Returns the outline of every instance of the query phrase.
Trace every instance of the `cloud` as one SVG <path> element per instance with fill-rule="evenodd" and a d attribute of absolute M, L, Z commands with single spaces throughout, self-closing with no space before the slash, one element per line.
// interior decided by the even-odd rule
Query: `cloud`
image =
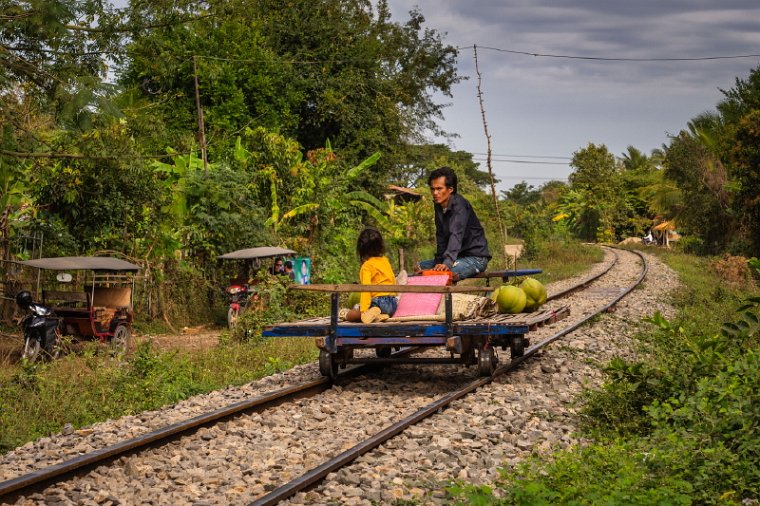
<path fill-rule="evenodd" d="M 723 97 L 719 89 L 733 88 L 736 77 L 745 78 L 760 62 L 760 58 L 689 61 L 605 61 L 531 56 L 500 51 L 505 50 L 561 56 L 638 59 L 699 58 L 760 53 L 760 3 L 755 0 L 674 0 L 639 0 L 634 3 L 604 0 L 420 0 L 416 3 L 426 19 L 426 26 L 445 34 L 444 42 L 461 48 L 457 66 L 461 75 L 475 76 L 472 45 L 477 45 L 488 122 L 493 134 L 494 153 L 519 152 L 536 155 L 569 155 L 591 142 L 605 145 L 618 156 L 630 144 L 646 152 L 667 142 L 667 133 L 678 133 L 692 117 L 714 107 Z M 485 152 L 485 141 L 479 108 L 475 95 L 475 78 L 456 85 L 452 105 L 446 112 L 444 128 L 460 134 L 453 147 L 475 152 Z M 401 0 L 389 1 L 394 20 L 403 22 L 411 5 Z M 513 166 L 510 174 L 542 174 L 542 168 Z M 545 173 L 558 173 L 557 166 L 546 166 Z"/>

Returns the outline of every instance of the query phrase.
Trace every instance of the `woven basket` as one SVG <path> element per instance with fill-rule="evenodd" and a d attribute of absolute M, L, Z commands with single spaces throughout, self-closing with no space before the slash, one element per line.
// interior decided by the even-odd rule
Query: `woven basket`
<path fill-rule="evenodd" d="M 454 293 L 452 296 L 452 321 L 471 319 L 478 317 L 488 317 L 497 313 L 497 307 L 495 302 L 489 298 L 470 294 Z M 444 298 L 439 306 L 438 314 L 445 316 L 445 300 Z"/>

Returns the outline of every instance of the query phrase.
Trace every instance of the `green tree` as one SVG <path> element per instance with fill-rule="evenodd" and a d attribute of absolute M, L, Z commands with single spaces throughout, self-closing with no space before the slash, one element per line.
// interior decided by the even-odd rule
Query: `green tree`
<path fill-rule="evenodd" d="M 507 201 L 510 201 L 518 205 L 528 205 L 536 203 L 541 200 L 541 194 L 540 190 L 536 189 L 524 181 L 515 185 L 509 190 L 500 192 Z"/>
<path fill-rule="evenodd" d="M 396 172 L 397 176 L 393 178 L 397 185 L 404 187 L 427 187 L 427 179 L 430 172 L 435 169 L 444 166 L 456 167 L 461 176 L 469 180 L 479 188 L 484 190 L 490 187 L 490 179 L 488 173 L 480 169 L 479 165 L 473 160 L 473 154 L 463 151 L 452 151 L 448 146 L 441 144 L 415 144 L 407 147 L 407 153 L 404 159 L 399 162 Z"/>
<path fill-rule="evenodd" d="M 747 246 L 741 246 L 738 252 L 755 255 L 760 251 L 760 200 L 757 189 L 760 188 L 760 108 L 749 112 L 741 118 L 736 128 L 734 140 L 737 144 L 728 152 L 728 160 L 736 181 L 736 192 L 735 207 L 740 228 L 739 232 L 741 237 L 746 241 Z"/>
<path fill-rule="evenodd" d="M 85 254 L 97 249 L 114 249 L 140 257 L 138 241 L 146 230 L 155 225 L 160 216 L 158 212 L 166 196 L 162 193 L 157 179 L 145 160 L 135 153 L 130 131 L 122 121 L 115 121 L 81 135 L 73 135 L 61 145 L 89 155 L 78 158 L 37 158 L 31 168 L 33 196 L 40 207 L 39 219 L 44 226 L 63 225 L 76 245 L 74 253 Z M 57 237 L 48 237 L 46 247 L 55 248 Z"/>
<path fill-rule="evenodd" d="M 99 0 L 32 0 L 23 2 L 0 0 L 0 94 L 3 107 L 0 107 L 0 121 L 3 131 L 0 147 L 6 155 L 19 152 L 26 153 L 45 146 L 45 141 L 28 128 L 16 104 L 23 103 L 36 114 L 52 116 L 57 124 L 77 128 L 87 128 L 91 124 L 93 115 L 107 107 L 107 88 L 102 81 L 106 74 L 105 55 L 112 54 L 118 45 L 113 26 L 119 21 L 118 12 Z"/>
<path fill-rule="evenodd" d="M 322 148 L 328 140 L 349 164 L 356 164 L 381 149 L 384 158 L 364 176 L 365 184 L 376 194 L 387 180 L 400 180 L 405 174 L 396 168 L 408 141 L 434 127 L 443 108 L 432 99 L 434 90 L 449 95 L 451 86 L 459 80 L 455 68 L 456 49 L 443 44 L 440 34 L 424 27 L 424 18 L 416 11 L 405 25 L 391 22 L 387 5 L 382 0 L 374 11 L 370 2 L 347 2 L 339 0 L 296 1 L 284 9 L 281 3 L 270 0 L 238 0 L 208 4 L 184 3 L 181 8 L 197 9 L 195 22 L 182 24 L 168 22 L 175 8 L 165 3 L 133 2 L 131 17 L 145 19 L 158 28 L 135 32 L 129 58 L 121 73 L 121 83 L 128 87 L 136 105 L 146 98 L 154 109 L 155 120 L 141 125 L 156 143 L 162 139 L 179 150 L 189 147 L 197 129 L 193 58 L 197 61 L 200 100 L 204 113 L 212 157 L 227 157 L 239 133 L 245 128 L 264 127 L 296 140 L 306 151 Z"/>
<path fill-rule="evenodd" d="M 604 145 L 599 146 L 589 143 L 587 147 L 574 153 L 571 165 L 574 169 L 569 178 L 570 191 L 563 196 L 561 210 L 568 214 L 571 226 L 583 240 L 593 240 L 612 241 L 619 234 L 628 213 L 629 205 L 627 192 L 621 192 L 621 169 L 614 157 Z"/>
<path fill-rule="evenodd" d="M 679 216 L 679 222 L 685 232 L 701 238 L 712 252 L 721 251 L 734 228 L 733 219 L 724 199 L 720 198 L 724 179 L 722 171 L 716 173 L 716 158 L 699 139 L 683 131 L 678 135 L 673 137 L 666 151 L 664 175 L 667 179 L 674 181 L 680 190 L 683 202 Z"/>
<path fill-rule="evenodd" d="M 725 125 L 727 142 L 723 146 L 729 177 L 729 190 L 733 192 L 735 198 L 732 206 L 739 224 L 733 241 L 736 245 L 737 252 L 756 255 L 760 248 L 760 201 L 757 197 L 757 189 L 760 182 L 760 147 L 760 133 L 758 126 L 760 112 L 760 66 L 751 71 L 746 79 L 736 79 L 735 87 L 723 92 L 726 98 L 718 104 L 717 108 Z"/>
<path fill-rule="evenodd" d="M 135 127 L 157 150 L 169 145 L 182 152 L 194 148 L 199 130 L 196 91 L 202 108 L 206 135 L 212 160 L 219 161 L 228 158 L 238 134 L 246 127 L 291 130 L 297 125 L 298 119 L 292 112 L 292 107 L 302 99 L 292 85 L 291 72 L 295 62 L 285 60 L 272 52 L 263 41 L 255 7 L 237 2 L 212 3 L 184 2 L 132 2 L 128 15 L 136 26 L 141 19 L 144 27 L 135 31 L 127 48 L 128 57 L 119 71 L 119 82 L 127 89 L 122 101 L 125 108 L 146 117 Z"/>

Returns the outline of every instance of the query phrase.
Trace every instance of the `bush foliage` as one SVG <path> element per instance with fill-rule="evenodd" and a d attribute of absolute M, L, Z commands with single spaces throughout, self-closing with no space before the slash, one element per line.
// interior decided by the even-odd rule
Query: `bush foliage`
<path fill-rule="evenodd" d="M 667 255 L 666 259 L 679 270 L 686 284 L 676 301 L 680 310 L 678 317 L 670 321 L 657 313 L 647 320 L 653 325 L 640 335 L 643 359 L 631 362 L 616 357 L 604 368 L 606 380 L 601 388 L 583 394 L 581 418 L 584 436 L 592 439 L 588 445 L 542 458 L 537 457 L 514 469 L 504 470 L 498 484 L 499 494 L 485 487 L 454 486 L 448 490 L 461 503 L 505 504 L 755 504 L 760 498 L 760 363 L 760 297 L 728 288 L 717 287 L 713 271 L 704 268 L 706 260 L 680 255 Z"/>

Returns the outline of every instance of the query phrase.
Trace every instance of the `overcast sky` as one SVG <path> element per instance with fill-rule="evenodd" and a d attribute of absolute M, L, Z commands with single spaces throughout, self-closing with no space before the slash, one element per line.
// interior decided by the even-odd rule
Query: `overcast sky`
<path fill-rule="evenodd" d="M 477 45 L 487 121 L 492 140 L 495 176 L 501 179 L 500 189 L 506 189 L 523 180 L 536 187 L 551 179 L 566 179 L 571 170 L 567 164 L 573 153 L 590 143 L 603 144 L 618 157 L 631 145 L 646 153 L 667 143 L 669 134 L 677 134 L 695 115 L 713 110 L 723 96 L 719 90 L 733 88 L 737 77 L 744 79 L 760 64 L 760 57 L 665 62 L 606 61 L 534 56 L 506 52 L 511 51 L 562 56 L 640 59 L 683 58 L 687 59 L 760 54 L 760 0 L 633 0 L 419 0 L 412 2 L 389 0 L 394 22 L 406 22 L 410 8 L 417 5 L 426 19 L 426 26 L 445 33 L 444 42 L 461 48 L 458 63 L 459 74 L 471 77 L 455 87 L 452 99 L 440 98 L 448 104 L 444 129 L 461 136 L 449 142 L 452 148 L 475 153 L 484 171 L 487 146 L 476 90 L 477 83 L 472 46 Z M 552 164 L 496 161 L 504 159 Z"/>

